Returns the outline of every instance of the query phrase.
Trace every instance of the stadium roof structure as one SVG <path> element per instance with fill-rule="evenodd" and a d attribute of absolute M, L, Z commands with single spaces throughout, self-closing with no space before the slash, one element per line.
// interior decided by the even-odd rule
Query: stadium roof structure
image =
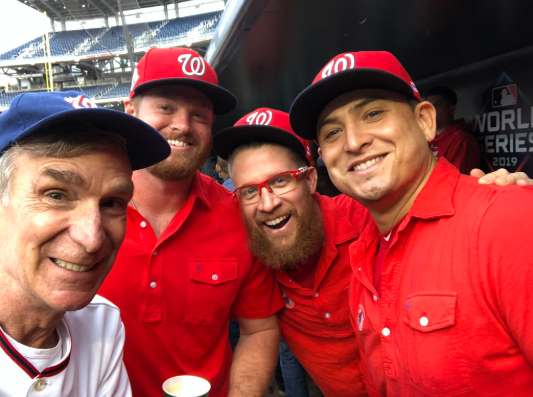
<path fill-rule="evenodd" d="M 117 0 L 17 0 L 20 2 L 42 12 L 46 11 L 48 16 L 54 20 L 64 20 L 66 21 L 78 19 L 82 20 L 98 18 L 103 18 L 106 16 L 118 14 L 119 10 Z M 166 4 L 176 4 L 190 0 L 120 0 L 122 10 L 125 11 L 158 6 L 163 6 Z"/>

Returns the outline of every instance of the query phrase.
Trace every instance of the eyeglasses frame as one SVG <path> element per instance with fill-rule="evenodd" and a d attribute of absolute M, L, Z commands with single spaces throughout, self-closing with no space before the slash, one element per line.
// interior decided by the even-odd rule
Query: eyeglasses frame
<path fill-rule="evenodd" d="M 259 197 L 261 197 L 263 188 L 266 188 L 268 192 L 277 196 L 281 195 L 274 194 L 272 189 L 266 183 L 273 178 L 278 176 L 290 173 L 295 180 L 298 181 L 298 176 L 305 174 L 309 170 L 309 166 L 305 166 L 299 168 L 295 171 L 290 170 L 278 173 L 271 176 L 262 182 L 258 183 L 254 183 L 243 185 L 233 191 L 233 196 L 238 199 L 238 191 L 244 188 L 252 186 L 257 186 L 258 188 Z M 294 189 L 288 191 L 281 194 L 282 195 L 294 190 Z M 249 203 L 249 205 L 258 203 Z"/>

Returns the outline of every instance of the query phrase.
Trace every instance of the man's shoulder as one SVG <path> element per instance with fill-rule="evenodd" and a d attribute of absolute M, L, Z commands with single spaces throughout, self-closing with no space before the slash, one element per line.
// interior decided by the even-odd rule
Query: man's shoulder
<path fill-rule="evenodd" d="M 217 182 L 212 178 L 206 175 L 199 173 L 198 177 L 199 179 L 201 188 L 212 204 L 216 204 L 220 202 L 225 202 L 232 198 L 232 193 L 226 188 Z"/>
<path fill-rule="evenodd" d="M 326 225 L 326 232 L 332 232 L 331 228 L 327 226 L 333 223 L 335 226 L 335 232 L 346 236 L 350 234 L 355 236 L 360 234 L 365 228 L 371 218 L 368 210 L 355 200 L 348 196 L 342 194 L 334 197 L 329 197 L 317 195 Z M 340 233 L 340 229 L 344 229 L 346 233 Z"/>
<path fill-rule="evenodd" d="M 73 325 L 80 325 L 89 327 L 92 329 L 96 328 L 101 329 L 105 323 L 105 325 L 109 325 L 114 324 L 115 326 L 121 324 L 120 313 L 120 309 L 115 305 L 105 298 L 99 295 L 95 295 L 91 302 L 84 308 L 76 311 L 66 313 L 65 317 L 70 328 Z"/>
<path fill-rule="evenodd" d="M 459 178 L 456 191 L 454 197 L 455 204 L 465 206 L 470 210 L 479 209 L 484 213 L 490 209 L 500 211 L 507 216 L 522 210 L 528 207 L 533 207 L 533 186 L 498 186 L 493 184 L 489 185 L 482 185 L 478 183 L 478 179 L 465 175 L 461 174 Z"/>
<path fill-rule="evenodd" d="M 339 210 L 347 210 L 360 209 L 365 208 L 355 200 L 348 196 L 343 194 L 336 196 L 332 197 L 321 195 L 317 193 L 316 195 L 318 199 L 320 204 L 332 209 Z"/>
<path fill-rule="evenodd" d="M 470 126 L 462 119 L 461 120 L 453 124 L 450 128 L 452 129 L 451 134 L 451 136 L 455 139 L 465 140 L 469 141 L 471 140 L 475 140 L 474 134 L 473 136 Z"/>

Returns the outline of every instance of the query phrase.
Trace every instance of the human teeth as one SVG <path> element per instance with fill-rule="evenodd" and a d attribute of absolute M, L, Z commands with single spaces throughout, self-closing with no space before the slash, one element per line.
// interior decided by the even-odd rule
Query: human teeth
<path fill-rule="evenodd" d="M 376 158 L 374 158 L 363 163 L 361 163 L 357 165 L 352 169 L 355 171 L 364 170 L 366 169 L 380 160 L 385 156 L 380 156 Z"/>
<path fill-rule="evenodd" d="M 60 266 L 76 272 L 84 272 L 91 268 L 93 266 L 84 266 L 75 264 L 58 259 L 52 259 L 54 263 L 55 263 Z"/>
<path fill-rule="evenodd" d="M 186 142 L 181 141 L 177 140 L 167 139 L 168 143 L 174 146 L 184 147 L 188 146 L 188 143 Z"/>
<path fill-rule="evenodd" d="M 288 215 L 284 216 L 283 216 L 270 221 L 264 222 L 269 226 L 273 226 L 278 224 L 288 218 Z"/>

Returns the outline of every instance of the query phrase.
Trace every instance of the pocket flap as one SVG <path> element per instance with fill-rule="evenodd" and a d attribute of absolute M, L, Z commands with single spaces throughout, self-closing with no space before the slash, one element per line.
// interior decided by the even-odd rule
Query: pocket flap
<path fill-rule="evenodd" d="M 213 285 L 216 285 L 237 279 L 238 261 L 236 260 L 189 260 L 189 271 L 190 279 L 196 281 Z"/>
<path fill-rule="evenodd" d="M 438 292 L 419 292 L 409 295 L 405 303 L 405 312 L 404 321 L 411 327 L 421 332 L 429 332 L 449 327 L 455 325 L 456 318 L 457 292 Z"/>

